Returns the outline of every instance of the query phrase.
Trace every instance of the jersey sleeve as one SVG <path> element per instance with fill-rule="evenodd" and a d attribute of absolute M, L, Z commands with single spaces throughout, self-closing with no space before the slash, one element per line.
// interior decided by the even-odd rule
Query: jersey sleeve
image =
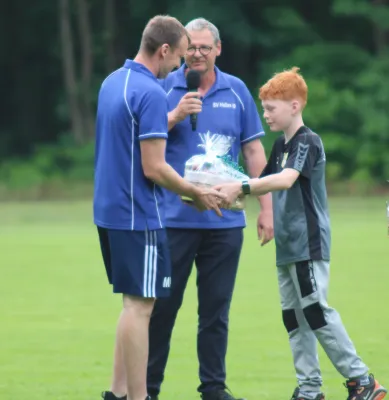
<path fill-rule="evenodd" d="M 252 140 L 257 139 L 265 135 L 265 134 L 258 111 L 257 107 L 253 98 L 246 86 L 243 84 L 242 92 L 240 100 L 242 101 L 243 115 L 242 122 L 241 143 L 242 145 Z"/>
<path fill-rule="evenodd" d="M 318 156 L 319 152 L 319 148 L 317 144 L 313 140 L 311 136 L 307 135 L 298 135 L 293 142 L 290 149 L 287 160 L 283 168 L 289 168 L 297 170 L 301 175 L 307 178 L 310 178 L 313 169 L 316 163 Z"/>
<path fill-rule="evenodd" d="M 168 126 L 168 102 L 165 93 L 161 90 L 154 90 L 152 91 L 145 92 L 140 104 L 138 117 L 139 133 L 139 140 L 142 140 L 156 138 L 167 138 Z"/>

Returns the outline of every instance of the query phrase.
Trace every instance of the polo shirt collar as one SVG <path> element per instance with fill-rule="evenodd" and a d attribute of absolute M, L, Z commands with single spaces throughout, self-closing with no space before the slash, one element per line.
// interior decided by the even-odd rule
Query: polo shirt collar
<path fill-rule="evenodd" d="M 124 64 L 123 67 L 124 68 L 133 70 L 141 73 L 147 76 L 148 76 L 156 81 L 157 81 L 157 79 L 155 75 L 146 67 L 144 65 L 129 59 L 126 59 Z"/>
<path fill-rule="evenodd" d="M 186 69 L 188 68 L 185 63 L 177 70 L 174 76 L 172 84 L 173 88 L 179 88 L 187 90 L 186 78 L 185 73 Z M 215 66 L 214 68 L 216 75 L 216 80 L 210 91 L 214 92 L 215 91 L 226 89 L 230 89 L 231 87 L 223 72 Z"/>

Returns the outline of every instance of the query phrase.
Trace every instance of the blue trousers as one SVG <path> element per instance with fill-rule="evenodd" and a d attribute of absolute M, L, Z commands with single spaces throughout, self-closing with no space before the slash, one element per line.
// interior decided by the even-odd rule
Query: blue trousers
<path fill-rule="evenodd" d="M 185 289 L 194 262 L 197 270 L 198 306 L 198 324 L 197 347 L 199 364 L 200 392 L 212 391 L 225 388 L 226 371 L 225 364 L 228 336 L 228 317 L 243 240 L 243 228 L 215 229 L 175 229 L 169 228 L 167 231 L 172 267 L 171 294 L 169 298 L 161 298 L 156 301 L 150 323 L 149 334 L 149 358 L 147 376 L 148 394 L 153 395 L 158 395 L 162 384 L 169 353 L 171 337 L 177 314 L 182 303 Z"/>

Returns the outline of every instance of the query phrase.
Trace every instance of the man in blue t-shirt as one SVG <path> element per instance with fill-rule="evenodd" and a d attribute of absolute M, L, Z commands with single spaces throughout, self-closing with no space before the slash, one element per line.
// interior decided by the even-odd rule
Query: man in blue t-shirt
<path fill-rule="evenodd" d="M 197 267 L 198 305 L 199 322 L 198 329 L 198 355 L 200 366 L 200 391 L 204 400 L 233 400 L 232 396 L 226 391 L 226 378 L 225 361 L 227 345 L 229 310 L 242 246 L 245 221 L 245 212 L 223 211 L 223 218 L 218 218 L 210 212 L 201 213 L 184 203 L 173 193 L 167 192 L 166 224 L 172 263 L 172 277 L 171 298 L 159 299 L 156 303 L 150 323 L 150 341 L 147 386 L 152 399 L 157 399 L 161 386 L 168 357 L 171 336 L 177 314 L 182 302 L 185 289 L 194 261 Z M 266 158 L 260 139 L 264 134 L 256 105 L 246 86 L 240 79 L 222 72 L 215 65 L 215 60 L 222 50 L 218 29 L 205 19 L 197 19 L 186 25 L 192 40 L 185 56 L 185 65 L 168 76 L 162 83 L 167 95 L 169 106 L 169 133 L 166 160 L 182 176 L 186 161 L 194 155 L 203 153 L 201 146 L 208 136 L 230 146 L 229 154 L 236 163 L 242 149 L 250 176 L 258 176 L 266 164 Z M 259 219 L 258 230 L 264 244 L 273 238 L 272 208 L 270 195 L 260 199 L 262 210 Z M 200 87 L 197 93 L 188 93 L 186 74 L 190 68 L 201 73 Z M 197 113 L 197 130 L 192 132 L 189 114 Z"/>
<path fill-rule="evenodd" d="M 165 203 L 161 186 L 181 195 L 191 197 L 200 210 L 214 210 L 221 216 L 217 203 L 221 198 L 219 193 L 211 189 L 204 190 L 187 183 L 165 160 L 165 151 L 168 126 L 168 108 L 166 94 L 156 78 L 165 78 L 169 72 L 180 65 L 180 61 L 188 48 L 189 38 L 183 25 L 173 17 L 157 16 L 149 21 L 143 33 L 140 50 L 134 60 L 127 60 L 122 67 L 115 71 L 105 79 L 99 91 L 96 131 L 94 206 L 94 221 L 98 228 L 101 249 L 107 275 L 114 292 L 123 294 L 123 309 L 118 323 L 112 387 L 110 391 L 103 394 L 105 400 L 125 399 L 127 394 L 130 400 L 143 400 L 147 397 L 146 374 L 149 321 L 155 298 L 169 296 L 171 283 L 170 259 L 165 230 Z"/>

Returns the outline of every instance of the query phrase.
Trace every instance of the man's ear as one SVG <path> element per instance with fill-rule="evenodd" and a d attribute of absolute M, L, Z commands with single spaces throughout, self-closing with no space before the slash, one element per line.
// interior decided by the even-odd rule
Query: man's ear
<path fill-rule="evenodd" d="M 162 58 L 165 58 L 169 51 L 170 47 L 168 44 L 163 44 L 160 48 L 160 54 Z"/>
<path fill-rule="evenodd" d="M 220 56 L 222 48 L 221 43 L 221 41 L 219 40 L 216 45 L 216 52 L 217 56 Z"/>

